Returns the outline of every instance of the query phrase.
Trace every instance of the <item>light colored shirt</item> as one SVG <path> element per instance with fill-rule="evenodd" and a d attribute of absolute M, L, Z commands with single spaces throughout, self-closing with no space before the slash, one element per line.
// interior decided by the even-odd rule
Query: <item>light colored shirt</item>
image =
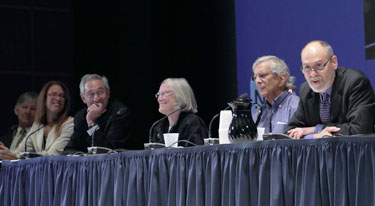
<path fill-rule="evenodd" d="M 13 137 L 12 142 L 10 148 L 9 148 L 11 152 L 14 152 L 18 145 L 16 144 L 19 143 L 20 143 L 20 139 L 22 134 L 22 129 L 24 128 L 19 127 L 18 127 L 14 136 Z M 29 128 L 25 128 L 26 129 L 26 133 L 24 137 L 22 138 L 25 138 L 27 133 L 29 132 L 30 128 L 29 126 Z"/>
<path fill-rule="evenodd" d="M 294 94 L 296 93 L 290 93 L 286 90 L 273 100 L 272 105 L 270 105 L 267 101 L 262 105 L 261 105 L 260 109 L 255 110 L 252 114 L 253 120 L 255 124 L 259 116 L 260 119 L 257 127 L 265 127 L 265 134 L 272 132 L 273 133 L 284 133 L 289 121 L 292 117 L 298 106 L 299 102 L 299 97 Z"/>

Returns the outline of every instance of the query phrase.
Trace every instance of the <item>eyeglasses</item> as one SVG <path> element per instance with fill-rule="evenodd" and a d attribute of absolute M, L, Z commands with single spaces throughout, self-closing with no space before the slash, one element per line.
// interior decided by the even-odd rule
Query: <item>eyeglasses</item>
<path fill-rule="evenodd" d="M 48 96 L 55 99 L 59 97 L 62 99 L 65 99 L 65 95 L 62 93 L 54 93 L 56 92 L 47 94 Z"/>
<path fill-rule="evenodd" d="M 169 94 L 172 94 L 172 91 L 162 91 L 160 92 L 159 92 L 155 94 L 155 98 L 158 99 L 160 95 L 162 98 L 163 98 Z"/>
<path fill-rule="evenodd" d="M 90 99 L 94 98 L 96 94 L 98 96 L 103 96 L 105 94 L 105 90 L 99 89 L 101 90 L 93 91 L 86 92 L 85 96 Z"/>
<path fill-rule="evenodd" d="M 305 73 L 309 73 L 313 71 L 314 70 L 315 72 L 324 70 L 325 66 L 329 63 L 328 62 L 330 62 L 333 56 L 331 56 L 327 61 L 326 63 L 322 64 L 319 64 L 314 67 L 304 66 L 301 67 L 302 72 Z"/>
<path fill-rule="evenodd" d="M 253 76 L 251 78 L 252 81 L 255 81 L 258 76 L 261 80 L 264 80 L 267 76 L 271 74 L 272 73 L 267 72 L 269 73 L 260 73 Z"/>

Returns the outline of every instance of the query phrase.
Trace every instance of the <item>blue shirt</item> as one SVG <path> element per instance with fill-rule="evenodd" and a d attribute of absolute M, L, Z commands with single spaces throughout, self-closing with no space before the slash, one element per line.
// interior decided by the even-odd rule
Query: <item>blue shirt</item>
<path fill-rule="evenodd" d="M 265 127 L 265 134 L 270 132 L 271 129 L 273 133 L 284 133 L 289 121 L 292 117 L 298 106 L 299 102 L 299 97 L 294 94 L 296 93 L 290 93 L 286 90 L 273 100 L 272 105 L 270 105 L 267 101 L 262 105 L 261 105 L 260 109 L 255 110 L 252 114 L 253 121 L 256 123 L 258 117 L 260 118 L 257 127 Z"/>

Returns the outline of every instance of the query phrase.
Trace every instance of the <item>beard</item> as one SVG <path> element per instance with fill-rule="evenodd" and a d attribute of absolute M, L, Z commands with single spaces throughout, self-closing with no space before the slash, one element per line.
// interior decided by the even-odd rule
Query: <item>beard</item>
<path fill-rule="evenodd" d="M 332 82 L 326 81 L 323 80 L 322 77 L 318 76 L 320 77 L 310 78 L 307 82 L 308 84 L 313 91 L 317 93 L 323 93 L 327 91 L 332 85 L 333 81 Z M 318 80 L 321 82 L 317 85 L 312 83 L 312 81 L 318 81 Z"/>

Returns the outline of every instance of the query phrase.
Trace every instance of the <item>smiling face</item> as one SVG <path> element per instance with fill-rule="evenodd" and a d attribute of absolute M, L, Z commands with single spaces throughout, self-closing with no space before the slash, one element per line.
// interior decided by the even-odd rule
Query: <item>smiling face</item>
<path fill-rule="evenodd" d="M 63 90 L 60 85 L 54 84 L 49 88 L 47 92 L 46 105 L 46 109 L 47 113 L 49 113 L 55 116 L 56 116 L 64 109 L 65 103 L 65 94 Z"/>
<path fill-rule="evenodd" d="M 103 108 L 106 108 L 108 104 L 109 96 L 110 98 L 110 93 L 109 89 L 106 88 L 102 80 L 96 79 L 85 82 L 84 90 L 85 94 L 81 94 L 81 98 L 83 102 L 87 105 L 87 107 L 91 106 L 92 104 L 96 104 L 98 103 L 103 104 Z"/>
<path fill-rule="evenodd" d="M 160 87 L 158 93 L 159 94 L 157 98 L 158 104 L 159 102 L 159 112 L 165 115 L 167 115 L 171 113 L 176 109 L 177 101 L 175 96 L 170 88 L 167 83 L 163 83 Z"/>
<path fill-rule="evenodd" d="M 322 70 L 313 69 L 308 72 L 303 72 L 306 80 L 310 87 L 314 92 L 326 92 L 332 85 L 334 81 L 335 75 L 335 71 L 338 66 L 337 59 L 336 55 L 330 56 L 320 43 L 314 42 L 309 44 L 302 50 L 301 57 L 302 67 L 316 68 L 322 67 Z"/>
<path fill-rule="evenodd" d="M 15 106 L 14 111 L 17 117 L 18 117 L 19 125 L 22 128 L 26 128 L 31 127 L 32 123 L 33 123 L 36 111 L 36 100 L 30 100 L 32 101 L 25 102 L 22 104 Z"/>
<path fill-rule="evenodd" d="M 271 70 L 270 63 L 269 61 L 265 61 L 260 63 L 255 66 L 253 72 L 254 72 L 255 82 L 261 95 L 271 104 L 272 104 L 273 100 L 283 92 L 285 88 L 285 83 L 286 79 L 285 75 L 279 76 L 272 74 Z"/>

